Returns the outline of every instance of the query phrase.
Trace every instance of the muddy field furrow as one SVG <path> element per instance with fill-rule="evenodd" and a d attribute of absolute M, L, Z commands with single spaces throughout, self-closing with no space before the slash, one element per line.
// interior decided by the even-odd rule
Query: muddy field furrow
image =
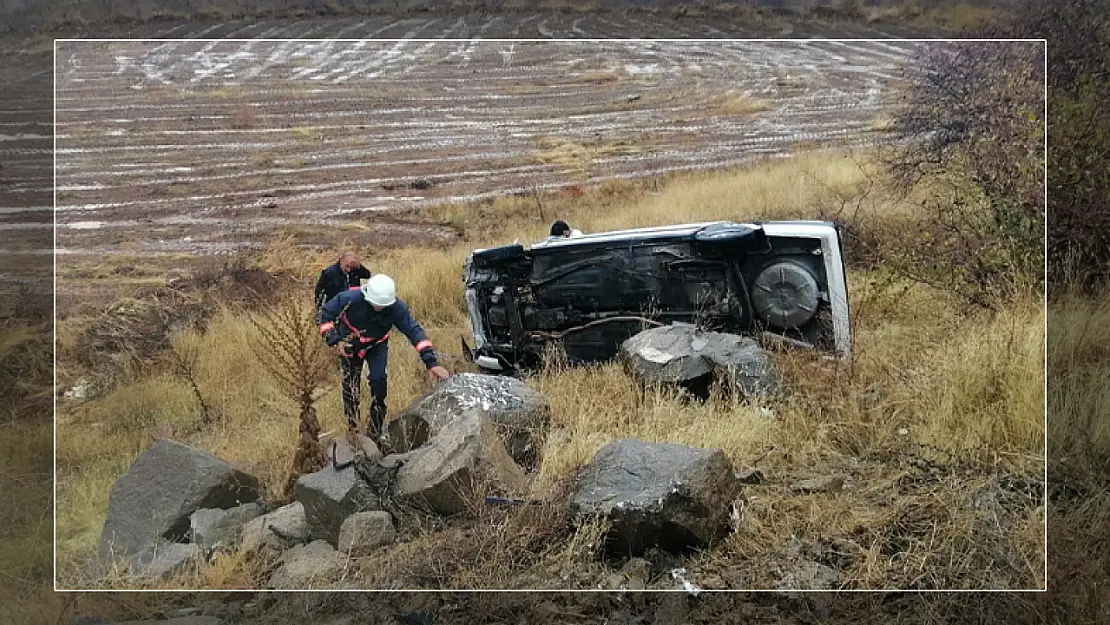
<path fill-rule="evenodd" d="M 509 193 L 736 165 L 763 156 L 785 156 L 805 148 L 866 145 L 901 66 L 915 46 L 908 42 L 581 42 L 442 41 L 451 37 L 524 35 L 529 28 L 552 37 L 606 37 L 625 27 L 654 28 L 648 17 L 539 16 L 533 18 L 476 20 L 437 18 L 397 22 L 349 18 L 301 23 L 226 24 L 213 29 L 166 27 L 164 37 L 233 35 L 242 41 L 67 42 L 58 48 L 58 241 L 65 252 L 217 252 L 257 244 L 260 238 L 283 228 L 329 226 L 389 235 L 389 215 L 443 202 L 460 202 Z M 250 37 L 356 36 L 372 34 L 398 41 L 257 41 Z M 15 211 L 0 221 L 0 230 L 41 230 L 47 222 Z M 13 131 L 0 150 L 36 149 Z M 45 189 L 31 185 L 0 192 L 41 196 Z M 423 240 L 438 241 L 445 233 L 427 233 Z"/>
<path fill-rule="evenodd" d="M 40 266 L 31 256 L 50 249 L 53 231 L 52 109 L 33 108 L 50 97 L 57 71 L 58 121 L 59 244 L 64 252 L 128 253 L 175 250 L 217 252 L 255 244 L 259 235 L 279 227 L 333 224 L 374 232 L 374 241 L 389 243 L 390 229 L 373 230 L 390 214 L 440 202 L 692 169 L 709 169 L 820 146 L 857 145 L 868 141 L 888 94 L 915 43 L 893 40 L 915 32 L 883 24 L 833 26 L 774 18 L 692 14 L 685 17 L 606 14 L 387 17 L 357 16 L 295 20 L 219 20 L 120 26 L 110 36 L 165 39 L 151 42 L 61 42 L 57 68 L 50 67 L 51 42 L 36 41 L 7 50 L 0 77 L 10 88 L 0 95 L 0 267 Z M 582 38 L 669 38 L 788 37 L 876 37 L 884 41 L 858 42 L 814 41 L 586 42 Z M 561 37 L 575 41 L 543 44 L 507 41 L 446 41 L 471 37 L 486 39 Z M 390 38 L 398 41 L 316 41 L 312 38 Z M 434 183 L 430 188 L 408 188 L 420 178 Z M 190 41 L 226 35 L 241 41 Z M 89 29 L 88 38 L 110 35 Z"/>
<path fill-rule="evenodd" d="M 195 210 L 198 203 L 210 202 L 235 207 L 228 200 L 258 198 L 237 206 L 274 203 L 266 198 L 276 195 L 309 195 L 313 192 L 342 188 L 352 194 L 365 194 L 377 200 L 380 207 L 391 201 L 400 201 L 406 186 L 419 180 L 428 181 L 436 186 L 418 192 L 421 198 L 431 196 L 454 202 L 458 189 L 496 190 L 504 178 L 527 173 L 534 179 L 553 174 L 558 178 L 561 174 L 559 166 L 530 164 L 524 159 L 528 152 L 498 153 L 505 165 L 476 170 L 460 169 L 470 164 L 470 155 L 364 163 L 346 163 L 202 176 L 182 174 L 177 178 L 170 176 L 151 181 L 125 180 L 113 185 L 98 183 L 83 185 L 59 181 L 59 220 L 65 222 L 67 213 L 112 208 L 118 210 L 127 206 L 182 211 Z M 840 136 L 849 137 L 862 131 L 858 128 L 848 127 L 836 130 L 821 129 L 817 132 L 798 132 L 788 135 L 756 137 L 709 147 L 678 149 L 659 149 L 646 153 L 593 158 L 592 165 L 614 175 L 632 173 L 645 169 L 654 171 L 666 168 L 668 163 L 703 164 L 710 168 L 714 162 L 736 154 L 775 154 L 798 142 L 826 140 Z M 337 172 L 347 178 L 341 181 L 330 181 Z M 206 189 L 211 192 L 206 195 L 193 195 Z M 138 195 L 143 200 L 127 200 Z M 73 204 L 78 198 L 85 204 Z"/>

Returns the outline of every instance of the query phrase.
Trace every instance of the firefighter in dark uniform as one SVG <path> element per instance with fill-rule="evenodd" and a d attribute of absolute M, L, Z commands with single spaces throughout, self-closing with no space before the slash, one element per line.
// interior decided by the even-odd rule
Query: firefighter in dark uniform
<path fill-rule="evenodd" d="M 371 278 L 371 272 L 361 264 L 359 257 L 353 252 L 347 251 L 342 254 L 337 262 L 322 270 L 314 290 L 315 305 L 318 311 L 327 302 L 340 293 L 350 288 L 360 286 L 362 280 Z"/>
<path fill-rule="evenodd" d="M 407 305 L 396 297 L 394 280 L 383 274 L 376 274 L 362 287 L 352 287 L 327 301 L 321 311 L 319 330 L 329 346 L 335 347 L 340 357 L 343 376 L 343 398 L 345 415 L 352 431 L 357 430 L 359 419 L 360 380 L 363 363 L 369 363 L 368 381 L 372 397 L 368 422 L 367 434 L 375 443 L 379 441 L 386 414 L 388 341 L 390 328 L 397 328 L 413 345 L 427 369 L 429 380 L 440 380 L 449 377 L 448 371 L 440 365 L 434 347 L 422 328 L 413 318 Z"/>

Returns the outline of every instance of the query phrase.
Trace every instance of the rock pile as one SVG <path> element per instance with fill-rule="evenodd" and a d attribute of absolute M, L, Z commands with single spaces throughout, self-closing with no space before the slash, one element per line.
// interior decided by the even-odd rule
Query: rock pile
<path fill-rule="evenodd" d="M 267 587 L 277 589 L 334 587 L 348 569 L 348 559 L 365 557 L 401 539 L 408 514 L 464 515 L 486 495 L 513 501 L 527 496 L 530 469 L 535 467 L 550 424 L 551 410 L 544 397 L 518 380 L 473 374 L 459 374 L 413 403 L 389 423 L 385 456 L 370 442 L 336 445 L 332 464 L 295 482 L 293 503 L 275 508 L 262 501 L 259 480 L 207 452 L 169 440 L 159 440 L 113 486 L 100 548 L 101 561 L 122 567 L 137 580 L 150 581 L 174 575 L 185 566 L 229 549 L 260 555 L 276 566 Z M 580 518 L 603 516 L 611 523 L 606 545 L 623 553 L 640 553 L 649 548 L 680 550 L 712 544 L 730 532 L 729 511 L 742 486 L 729 460 L 718 449 L 698 449 L 665 443 L 619 440 L 602 448 L 578 478 L 570 504 Z M 643 585 L 644 572 L 631 571 L 632 587 Z"/>

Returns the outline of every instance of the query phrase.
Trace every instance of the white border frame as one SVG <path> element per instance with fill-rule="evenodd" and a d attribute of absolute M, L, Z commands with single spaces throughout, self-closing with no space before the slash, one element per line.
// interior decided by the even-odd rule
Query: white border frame
<path fill-rule="evenodd" d="M 1046 38 L 813 38 L 562 38 L 351 38 L 54 38 L 53 43 L 53 212 L 53 327 L 54 364 L 53 403 L 54 456 L 53 461 L 53 592 L 227 593 L 227 589 L 102 589 L 58 588 L 57 539 L 57 424 L 57 102 L 57 55 L 59 43 L 104 42 L 321 42 L 445 43 L 454 42 L 507 43 L 658 43 L 778 42 L 798 45 L 827 42 L 853 42 L 970 43 L 977 42 L 1000 43 L 1041 43 L 1044 51 L 1044 200 L 1046 213 L 1044 227 L 1044 338 L 1043 342 L 1044 392 L 1042 501 L 1044 554 L 1043 587 L 1023 589 L 985 589 L 975 590 L 953 589 L 927 590 L 903 589 L 784 590 L 768 589 L 727 589 L 615 591 L 599 589 L 571 589 L 551 590 L 529 589 L 389 589 L 305 589 L 293 590 L 247 589 L 253 592 L 280 593 L 284 592 L 301 593 L 395 593 L 399 592 L 438 593 L 472 592 L 515 593 L 641 592 L 652 593 L 819 593 L 1048 593 L 1048 439 L 1047 416 L 1048 388 L 1048 321 L 1047 267 L 1048 235 L 1047 221 L 1048 201 L 1048 44 Z"/>

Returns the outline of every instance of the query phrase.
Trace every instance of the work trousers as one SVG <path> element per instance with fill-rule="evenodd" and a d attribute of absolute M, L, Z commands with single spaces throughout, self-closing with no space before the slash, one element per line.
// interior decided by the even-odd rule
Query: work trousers
<path fill-rule="evenodd" d="M 360 380 L 364 363 L 369 364 L 368 379 L 371 396 L 370 411 L 368 420 L 367 435 L 377 442 L 380 435 L 386 414 L 387 376 L 388 342 L 383 342 L 369 349 L 364 356 L 341 357 L 340 362 L 343 379 L 343 398 L 345 415 L 350 426 L 355 428 L 360 420 Z"/>

